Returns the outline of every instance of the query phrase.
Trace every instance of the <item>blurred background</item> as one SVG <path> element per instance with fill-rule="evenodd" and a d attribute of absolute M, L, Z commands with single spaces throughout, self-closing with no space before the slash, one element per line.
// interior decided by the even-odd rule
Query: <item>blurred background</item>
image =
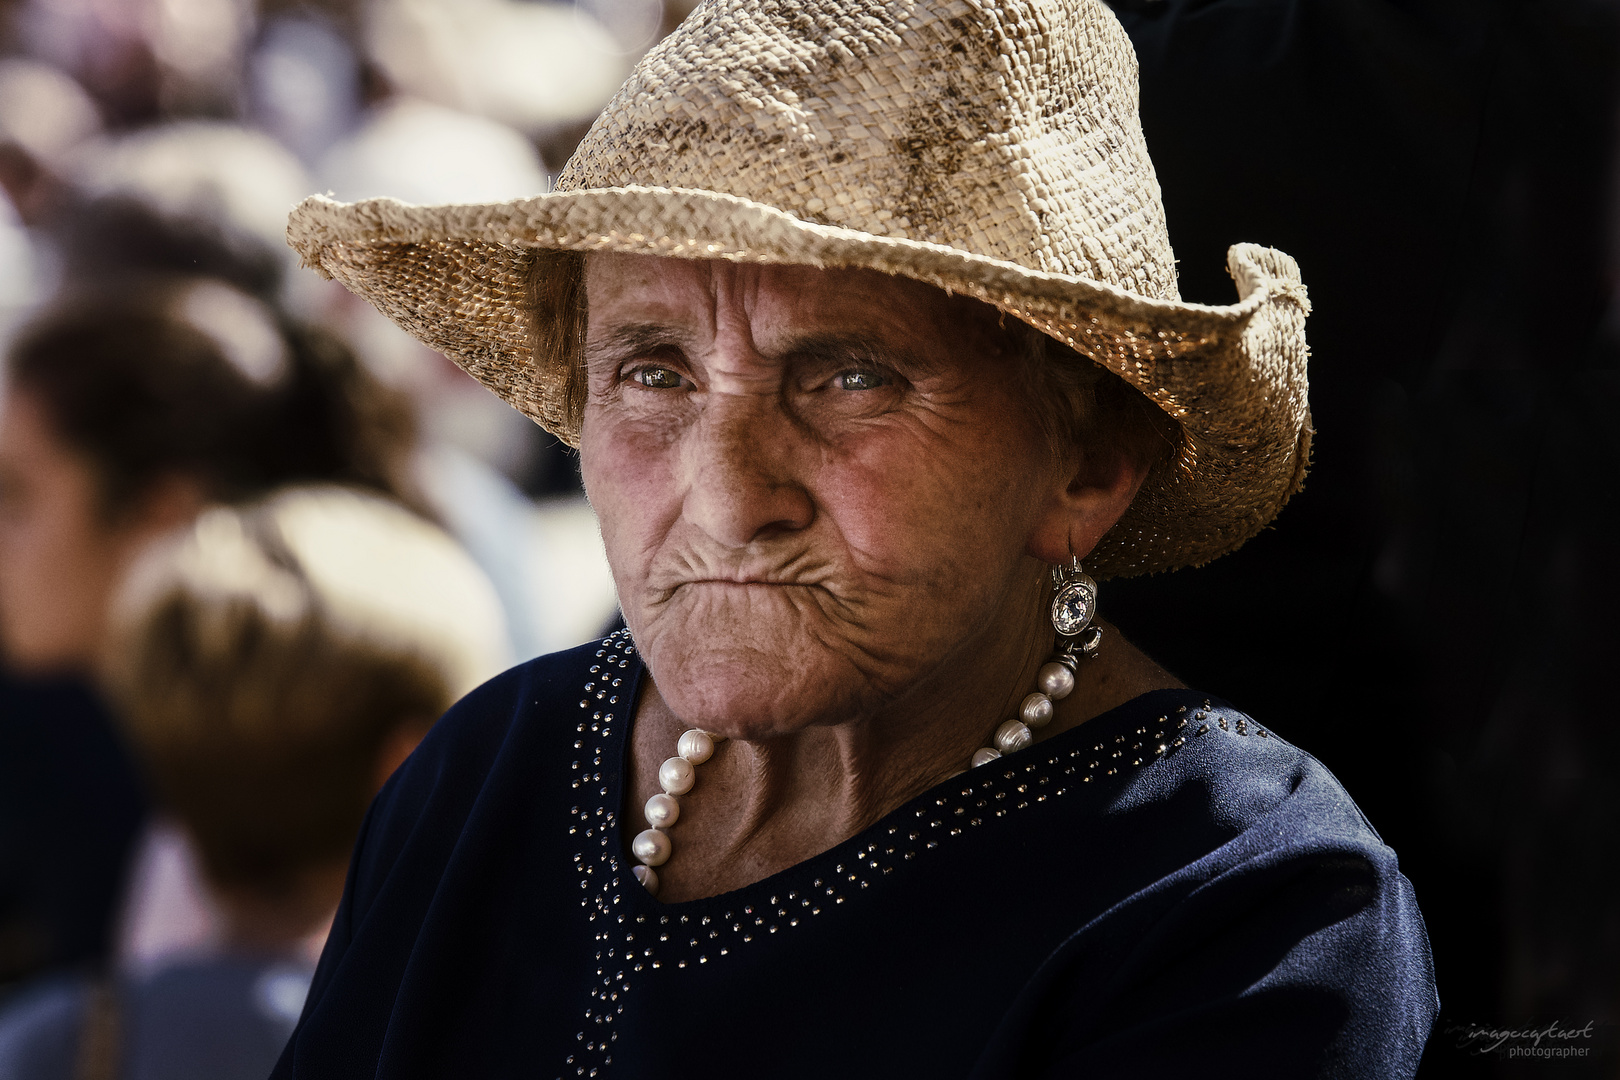
<path fill-rule="evenodd" d="M 283 238 L 288 209 L 315 191 L 350 200 L 385 194 L 418 203 L 494 201 L 542 193 L 633 64 L 693 6 L 652 0 L 5 0 L 0 3 L 0 338 L 9 357 L 0 389 L 0 1076 L 264 1076 L 297 1016 L 363 805 L 449 701 L 512 663 L 604 634 L 618 617 L 613 588 L 573 453 L 342 288 L 298 267 Z M 161 536 L 197 532 L 146 577 L 169 583 L 131 608 L 122 585 Z M 211 626 L 212 653 L 182 629 Z M 182 722 L 202 711 L 214 728 Z"/>
<path fill-rule="evenodd" d="M 330 854 L 312 853 L 301 884 L 225 871 L 196 800 L 171 781 L 175 748 L 132 721 L 142 699 L 96 675 L 110 646 L 119 573 L 155 535 L 212 521 L 208 507 L 245 506 L 242 528 L 282 537 L 253 558 L 321 564 L 320 529 L 295 543 L 275 492 L 338 485 L 406 512 L 471 562 L 424 561 L 492 599 L 459 624 L 479 647 L 442 685 L 588 639 L 616 618 L 612 588 L 572 453 L 362 302 L 296 265 L 282 238 L 288 208 L 311 192 L 435 203 L 493 201 L 545 192 L 593 118 L 640 56 L 691 11 L 681 0 L 0 0 L 0 333 L 13 357 L 0 400 L 0 1075 L 55 1075 L 6 1031 L 49 1032 L 84 1071 L 105 986 L 237 1002 L 235 1046 L 210 1050 L 195 1075 L 253 1075 L 297 1013 L 322 930 Z M 1273 528 L 1231 558 L 1172 577 L 1105 584 L 1105 614 L 1188 683 L 1225 697 L 1326 761 L 1401 855 L 1431 929 L 1443 1008 L 1421 1076 L 1620 1075 L 1620 729 L 1611 718 L 1620 528 L 1620 216 L 1620 0 L 1112 0 L 1142 60 L 1142 121 L 1160 177 L 1186 300 L 1227 303 L 1226 245 L 1255 240 L 1296 255 L 1312 292 L 1312 400 L 1318 435 L 1313 475 Z M 1477 1028 L 1583 1027 L 1592 1053 L 1570 1062 L 1516 1061 L 1484 1050 Z M 347 784 L 366 796 L 421 733 L 418 715 L 377 722 Z M 273 810 L 301 799 L 237 746 L 233 766 Z M 222 956 L 257 956 L 222 984 Z M 399 578 L 397 591 L 431 597 L 433 584 Z M 186 558 L 219 549 L 217 523 Z"/>

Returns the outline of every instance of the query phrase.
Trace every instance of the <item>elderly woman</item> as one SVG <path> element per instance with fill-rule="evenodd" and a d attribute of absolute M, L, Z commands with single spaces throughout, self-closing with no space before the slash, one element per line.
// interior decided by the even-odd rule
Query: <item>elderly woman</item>
<path fill-rule="evenodd" d="M 628 630 L 512 670 L 452 708 L 374 804 L 307 1008 L 276 1075 L 817 1076 L 1411 1075 L 1437 1008 L 1425 932 L 1397 862 L 1326 769 L 1257 721 L 1180 683 L 1095 619 L 1098 578 L 1202 564 L 1252 537 L 1299 486 L 1308 455 L 1303 292 L 1291 259 L 1250 245 L 1232 249 L 1239 304 L 1214 308 L 1180 302 L 1156 184 L 1137 123 L 1134 56 L 1115 20 L 1097 1 L 932 5 L 834 0 L 812 6 L 711 2 L 647 57 L 596 124 L 552 194 L 501 206 L 432 208 L 310 200 L 294 214 L 289 235 L 308 264 L 346 283 L 548 428 L 578 444 Z M 1220 612 L 1188 612 L 1219 634 Z"/>

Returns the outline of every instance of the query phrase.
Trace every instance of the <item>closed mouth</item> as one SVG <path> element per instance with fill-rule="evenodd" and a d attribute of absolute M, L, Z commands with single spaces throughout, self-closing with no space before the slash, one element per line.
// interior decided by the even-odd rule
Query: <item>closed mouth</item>
<path fill-rule="evenodd" d="M 819 587 L 815 583 L 792 581 L 776 581 L 760 579 L 747 579 L 743 580 L 731 579 L 705 578 L 680 583 L 676 588 L 688 585 L 714 585 L 736 587 L 793 587 L 810 588 Z"/>

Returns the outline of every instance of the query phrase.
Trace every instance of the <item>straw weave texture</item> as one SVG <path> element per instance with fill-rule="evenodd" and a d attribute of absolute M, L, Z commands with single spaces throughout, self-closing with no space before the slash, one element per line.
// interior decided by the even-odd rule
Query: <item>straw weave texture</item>
<path fill-rule="evenodd" d="M 599 118 L 549 195 L 487 206 L 416 207 L 386 199 L 344 205 L 313 197 L 293 212 L 288 238 L 307 264 L 337 279 L 572 445 L 578 438 L 564 404 L 566 373 L 532 351 L 526 300 L 533 250 L 543 248 L 878 269 L 974 296 L 1030 323 L 1128 381 L 1183 426 L 1179 453 L 1151 476 L 1129 512 L 1087 561 L 1099 574 L 1135 574 L 1203 563 L 1240 545 L 1271 520 L 1302 481 L 1310 447 L 1303 324 L 1308 307 L 1294 260 L 1270 249 L 1238 244 L 1228 256 L 1240 302 L 1222 307 L 1180 303 L 1159 191 L 1137 118 L 1136 60 L 1122 28 L 1099 0 L 1026 0 L 1008 3 L 712 0 L 649 54 Z"/>

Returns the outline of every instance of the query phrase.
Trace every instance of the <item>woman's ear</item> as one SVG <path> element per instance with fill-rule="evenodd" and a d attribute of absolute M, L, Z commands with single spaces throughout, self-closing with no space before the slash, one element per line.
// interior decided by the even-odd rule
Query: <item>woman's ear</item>
<path fill-rule="evenodd" d="M 1073 467 L 1058 472 L 1055 486 L 1030 538 L 1026 553 L 1051 565 L 1066 564 L 1072 556 L 1086 559 L 1101 539 L 1127 511 L 1148 474 L 1149 465 L 1126 451 L 1083 454 Z"/>

